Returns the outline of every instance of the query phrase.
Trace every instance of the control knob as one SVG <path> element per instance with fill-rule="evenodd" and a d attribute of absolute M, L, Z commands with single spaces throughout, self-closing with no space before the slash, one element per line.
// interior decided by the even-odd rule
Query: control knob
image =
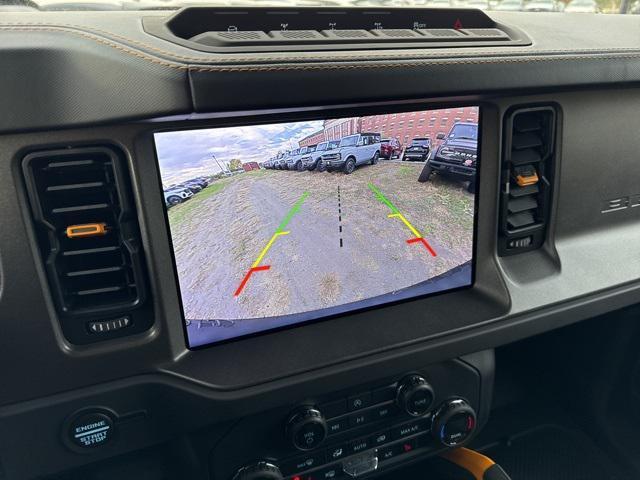
<path fill-rule="evenodd" d="M 299 450 L 306 451 L 311 450 L 319 446 L 325 439 L 327 435 L 327 424 L 321 412 L 313 407 L 303 407 L 292 414 L 287 421 L 286 434 L 289 440 L 294 447 Z"/>
<path fill-rule="evenodd" d="M 283 476 L 279 468 L 276 466 L 270 463 L 262 461 L 255 464 L 244 467 L 239 470 L 238 471 L 233 478 L 233 480 L 282 480 Z"/>
<path fill-rule="evenodd" d="M 433 404 L 434 398 L 434 392 L 432 388 L 422 376 L 416 374 L 412 374 L 404 378 L 399 384 L 396 397 L 397 403 L 401 409 L 410 415 L 415 416 L 421 416 L 427 413 Z"/>
<path fill-rule="evenodd" d="M 474 410 L 465 400 L 459 399 L 453 399 L 447 401 L 440 406 L 434 415 L 432 422 L 432 434 L 439 442 L 448 447 L 455 447 L 461 445 L 472 435 L 476 428 L 476 415 Z"/>

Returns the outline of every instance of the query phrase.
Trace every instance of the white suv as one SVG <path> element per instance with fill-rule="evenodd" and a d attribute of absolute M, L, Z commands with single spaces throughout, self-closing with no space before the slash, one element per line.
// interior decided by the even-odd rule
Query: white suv
<path fill-rule="evenodd" d="M 165 203 L 169 206 L 173 206 L 183 202 L 193 196 L 193 192 L 187 189 L 183 188 L 171 188 L 164 191 Z"/>
<path fill-rule="evenodd" d="M 323 165 L 329 170 L 342 170 L 347 174 L 352 173 L 357 166 L 367 163 L 373 164 L 377 163 L 380 155 L 381 141 L 381 135 L 378 133 L 361 133 L 342 138 L 337 149 L 322 156 L 321 158 Z"/>

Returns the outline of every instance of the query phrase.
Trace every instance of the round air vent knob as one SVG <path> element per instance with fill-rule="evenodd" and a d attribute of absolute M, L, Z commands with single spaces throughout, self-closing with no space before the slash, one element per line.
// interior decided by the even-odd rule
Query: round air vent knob
<path fill-rule="evenodd" d="M 264 461 L 241 468 L 234 476 L 232 480 L 282 480 L 283 476 L 279 468 L 275 465 Z"/>
<path fill-rule="evenodd" d="M 432 388 L 422 376 L 416 374 L 412 374 L 404 378 L 399 384 L 397 392 L 397 402 L 400 408 L 407 413 L 413 416 L 421 416 L 427 413 L 433 404 L 434 398 L 434 392 Z"/>
<path fill-rule="evenodd" d="M 294 447 L 299 450 L 306 451 L 311 450 L 319 446 L 325 439 L 327 435 L 327 424 L 321 412 L 313 407 L 303 407 L 292 414 L 287 421 L 286 434 L 289 440 Z"/>
<path fill-rule="evenodd" d="M 433 417 L 432 426 L 432 434 L 439 442 L 448 447 L 455 447 L 461 445 L 472 435 L 476 428 L 476 414 L 473 408 L 463 399 L 453 399 L 447 401 L 440 406 Z"/>

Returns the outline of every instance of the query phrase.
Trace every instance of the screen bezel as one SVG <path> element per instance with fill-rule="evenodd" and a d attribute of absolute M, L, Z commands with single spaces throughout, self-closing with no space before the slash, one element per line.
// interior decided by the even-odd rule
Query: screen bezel
<path fill-rule="evenodd" d="M 162 178 L 155 138 L 156 133 L 261 125 L 302 121 L 348 118 L 354 116 L 364 116 L 410 112 L 416 112 L 471 107 L 478 108 L 478 136 L 474 202 L 474 216 L 472 238 L 471 282 L 467 285 L 369 306 L 351 309 L 347 311 L 305 320 L 294 323 L 266 329 L 195 346 L 191 345 L 185 315 L 172 235 L 168 217 L 168 210 L 164 202 L 159 206 L 162 210 L 168 241 L 180 315 L 181 326 L 187 351 L 195 351 L 262 336 L 348 316 L 386 308 L 461 291 L 473 289 L 476 285 L 478 240 L 479 196 L 480 179 L 482 174 L 483 102 L 460 102 L 438 105 L 413 101 L 408 103 L 391 102 L 369 106 L 319 107 L 281 112 L 248 112 L 237 115 L 221 116 L 197 125 L 181 125 L 152 130 L 150 135 L 155 161 L 160 198 L 162 198 Z"/>

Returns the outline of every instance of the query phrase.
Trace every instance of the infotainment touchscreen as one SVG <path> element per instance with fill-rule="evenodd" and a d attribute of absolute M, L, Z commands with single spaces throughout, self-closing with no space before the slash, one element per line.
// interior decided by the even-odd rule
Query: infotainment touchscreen
<path fill-rule="evenodd" d="M 278 123 L 159 132 L 154 135 L 188 343 L 191 348 L 433 294 L 473 285 L 475 191 L 479 165 L 479 107 L 462 107 Z"/>

